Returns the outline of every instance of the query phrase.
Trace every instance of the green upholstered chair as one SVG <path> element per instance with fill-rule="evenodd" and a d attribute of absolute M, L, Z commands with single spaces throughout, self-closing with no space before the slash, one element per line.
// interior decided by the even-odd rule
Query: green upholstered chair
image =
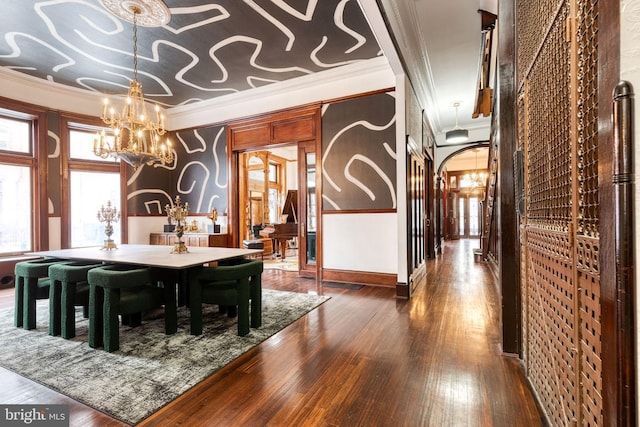
<path fill-rule="evenodd" d="M 88 271 L 102 265 L 93 261 L 76 261 L 74 262 L 54 264 L 49 267 L 49 278 L 50 282 L 49 293 L 49 307 L 50 313 L 49 334 L 55 336 L 60 335 L 66 339 L 75 338 L 75 306 L 82 306 L 84 318 L 88 318 L 89 294 L 89 286 L 87 280 Z"/>
<path fill-rule="evenodd" d="M 263 262 L 259 260 L 250 260 L 242 259 L 228 265 L 220 265 L 216 267 L 203 267 L 192 272 L 189 282 L 190 286 L 189 290 L 191 334 L 196 335 L 202 334 L 202 303 L 216 304 L 222 307 L 228 307 L 237 308 L 238 324 L 238 335 L 243 336 L 249 334 L 249 326 L 256 328 L 261 326 L 262 297 L 261 280 L 261 275 L 263 271 Z"/>
<path fill-rule="evenodd" d="M 15 308 L 14 323 L 16 327 L 22 327 L 25 329 L 34 329 L 36 326 L 36 299 L 48 299 L 50 281 L 48 275 L 48 270 L 51 265 L 63 263 L 67 261 L 56 258 L 45 258 L 43 259 L 31 260 L 17 263 L 14 270 L 15 274 Z"/>
<path fill-rule="evenodd" d="M 134 327 L 139 325 L 142 313 L 164 305 L 165 333 L 170 334 L 175 333 L 177 329 L 177 319 L 175 293 L 175 285 L 160 286 L 156 280 L 156 276 L 152 268 L 128 265 L 116 264 L 90 269 L 87 276 L 90 288 L 89 315 L 89 345 L 93 348 L 103 346 L 105 351 L 110 352 L 119 350 L 119 315 L 122 316 L 122 323 Z"/>

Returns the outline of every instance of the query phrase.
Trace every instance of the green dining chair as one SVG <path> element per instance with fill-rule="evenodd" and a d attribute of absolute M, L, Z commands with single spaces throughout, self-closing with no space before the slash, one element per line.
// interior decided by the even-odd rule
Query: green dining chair
<path fill-rule="evenodd" d="M 93 348 L 103 346 L 105 351 L 112 352 L 119 350 L 119 316 L 121 316 L 123 324 L 133 327 L 138 326 L 141 321 L 142 313 L 160 307 L 164 306 L 165 334 L 174 334 L 177 329 L 177 322 L 175 284 L 160 285 L 156 280 L 157 276 L 152 268 L 120 264 L 115 264 L 91 269 L 87 276 L 90 288 L 89 301 L 89 346 Z"/>
<path fill-rule="evenodd" d="M 203 324 L 202 313 L 202 304 L 216 304 L 223 308 L 231 307 L 230 313 L 237 312 L 237 324 L 239 337 L 249 334 L 250 327 L 257 328 L 261 326 L 262 318 L 262 300 L 261 277 L 263 270 L 263 262 L 259 260 L 252 260 L 242 259 L 230 264 L 213 267 L 202 267 L 192 272 L 189 283 L 190 328 L 193 335 L 202 335 Z"/>
<path fill-rule="evenodd" d="M 49 292 L 49 310 L 50 314 L 49 335 L 55 336 L 60 335 L 66 339 L 75 338 L 75 306 L 83 306 L 83 316 L 88 319 L 89 293 L 89 286 L 87 280 L 87 275 L 89 270 L 103 265 L 94 261 L 75 261 L 73 262 L 55 264 L 50 266 L 48 271 L 50 283 Z"/>
<path fill-rule="evenodd" d="M 29 329 L 36 329 L 36 301 L 39 299 L 45 299 L 49 298 L 49 290 L 50 282 L 48 269 L 51 265 L 69 262 L 64 260 L 56 258 L 45 258 L 20 262 L 15 264 L 15 303 L 14 326 Z"/>

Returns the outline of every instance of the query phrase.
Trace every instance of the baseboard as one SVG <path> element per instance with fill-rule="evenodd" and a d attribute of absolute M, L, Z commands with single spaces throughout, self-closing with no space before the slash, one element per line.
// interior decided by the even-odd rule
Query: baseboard
<path fill-rule="evenodd" d="M 380 273 L 356 271 L 341 270 L 323 269 L 322 272 L 322 280 L 326 281 L 359 284 L 375 286 L 395 287 L 397 282 L 397 275 L 395 274 Z"/>

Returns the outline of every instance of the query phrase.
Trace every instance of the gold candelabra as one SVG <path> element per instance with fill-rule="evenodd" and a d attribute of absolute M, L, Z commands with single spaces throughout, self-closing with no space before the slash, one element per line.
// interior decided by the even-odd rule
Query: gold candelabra
<path fill-rule="evenodd" d="M 101 250 L 106 250 L 117 249 L 117 247 L 113 240 L 110 238 L 113 233 L 113 229 L 112 222 L 117 222 L 120 218 L 120 212 L 118 212 L 116 208 L 112 206 L 110 201 L 108 201 L 106 208 L 103 204 L 97 213 L 97 217 L 100 222 L 105 222 L 105 232 L 107 239 L 105 240 Z"/>
<path fill-rule="evenodd" d="M 220 226 L 217 222 L 218 214 L 217 210 L 214 207 L 211 212 L 211 215 L 207 215 L 207 218 L 211 220 L 212 221 L 211 232 L 216 233 L 220 233 Z"/>
<path fill-rule="evenodd" d="M 173 206 L 166 204 L 165 210 L 169 218 L 176 221 L 175 231 L 177 238 L 177 240 L 171 253 L 187 253 L 189 252 L 184 242 L 183 237 L 185 229 L 184 222 L 185 224 L 189 211 L 189 206 L 188 202 L 182 205 L 180 196 L 176 196 Z"/>

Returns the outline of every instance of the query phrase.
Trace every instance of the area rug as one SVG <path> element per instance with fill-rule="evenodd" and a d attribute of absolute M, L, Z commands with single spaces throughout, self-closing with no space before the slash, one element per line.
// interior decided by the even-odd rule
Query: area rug
<path fill-rule="evenodd" d="M 298 257 L 288 257 L 283 260 L 281 259 L 267 259 L 263 260 L 263 265 L 265 270 L 273 269 L 277 270 L 292 271 L 298 271 Z"/>
<path fill-rule="evenodd" d="M 0 310 L 0 365 L 131 425 L 136 424 L 247 351 L 326 301 L 328 297 L 263 289 L 263 326 L 242 337 L 237 336 L 237 321 L 219 313 L 216 306 L 205 305 L 202 336 L 189 335 L 188 309 L 180 307 L 178 317 L 178 333 L 168 336 L 164 334 L 164 323 L 161 311 L 138 328 L 120 327 L 120 350 L 112 353 L 90 348 L 87 342 L 88 321 L 82 318 L 81 308 L 76 313 L 77 337 L 71 340 L 48 336 L 48 301 L 39 301 L 37 309 L 37 329 L 29 331 L 13 326 L 13 308 Z"/>

